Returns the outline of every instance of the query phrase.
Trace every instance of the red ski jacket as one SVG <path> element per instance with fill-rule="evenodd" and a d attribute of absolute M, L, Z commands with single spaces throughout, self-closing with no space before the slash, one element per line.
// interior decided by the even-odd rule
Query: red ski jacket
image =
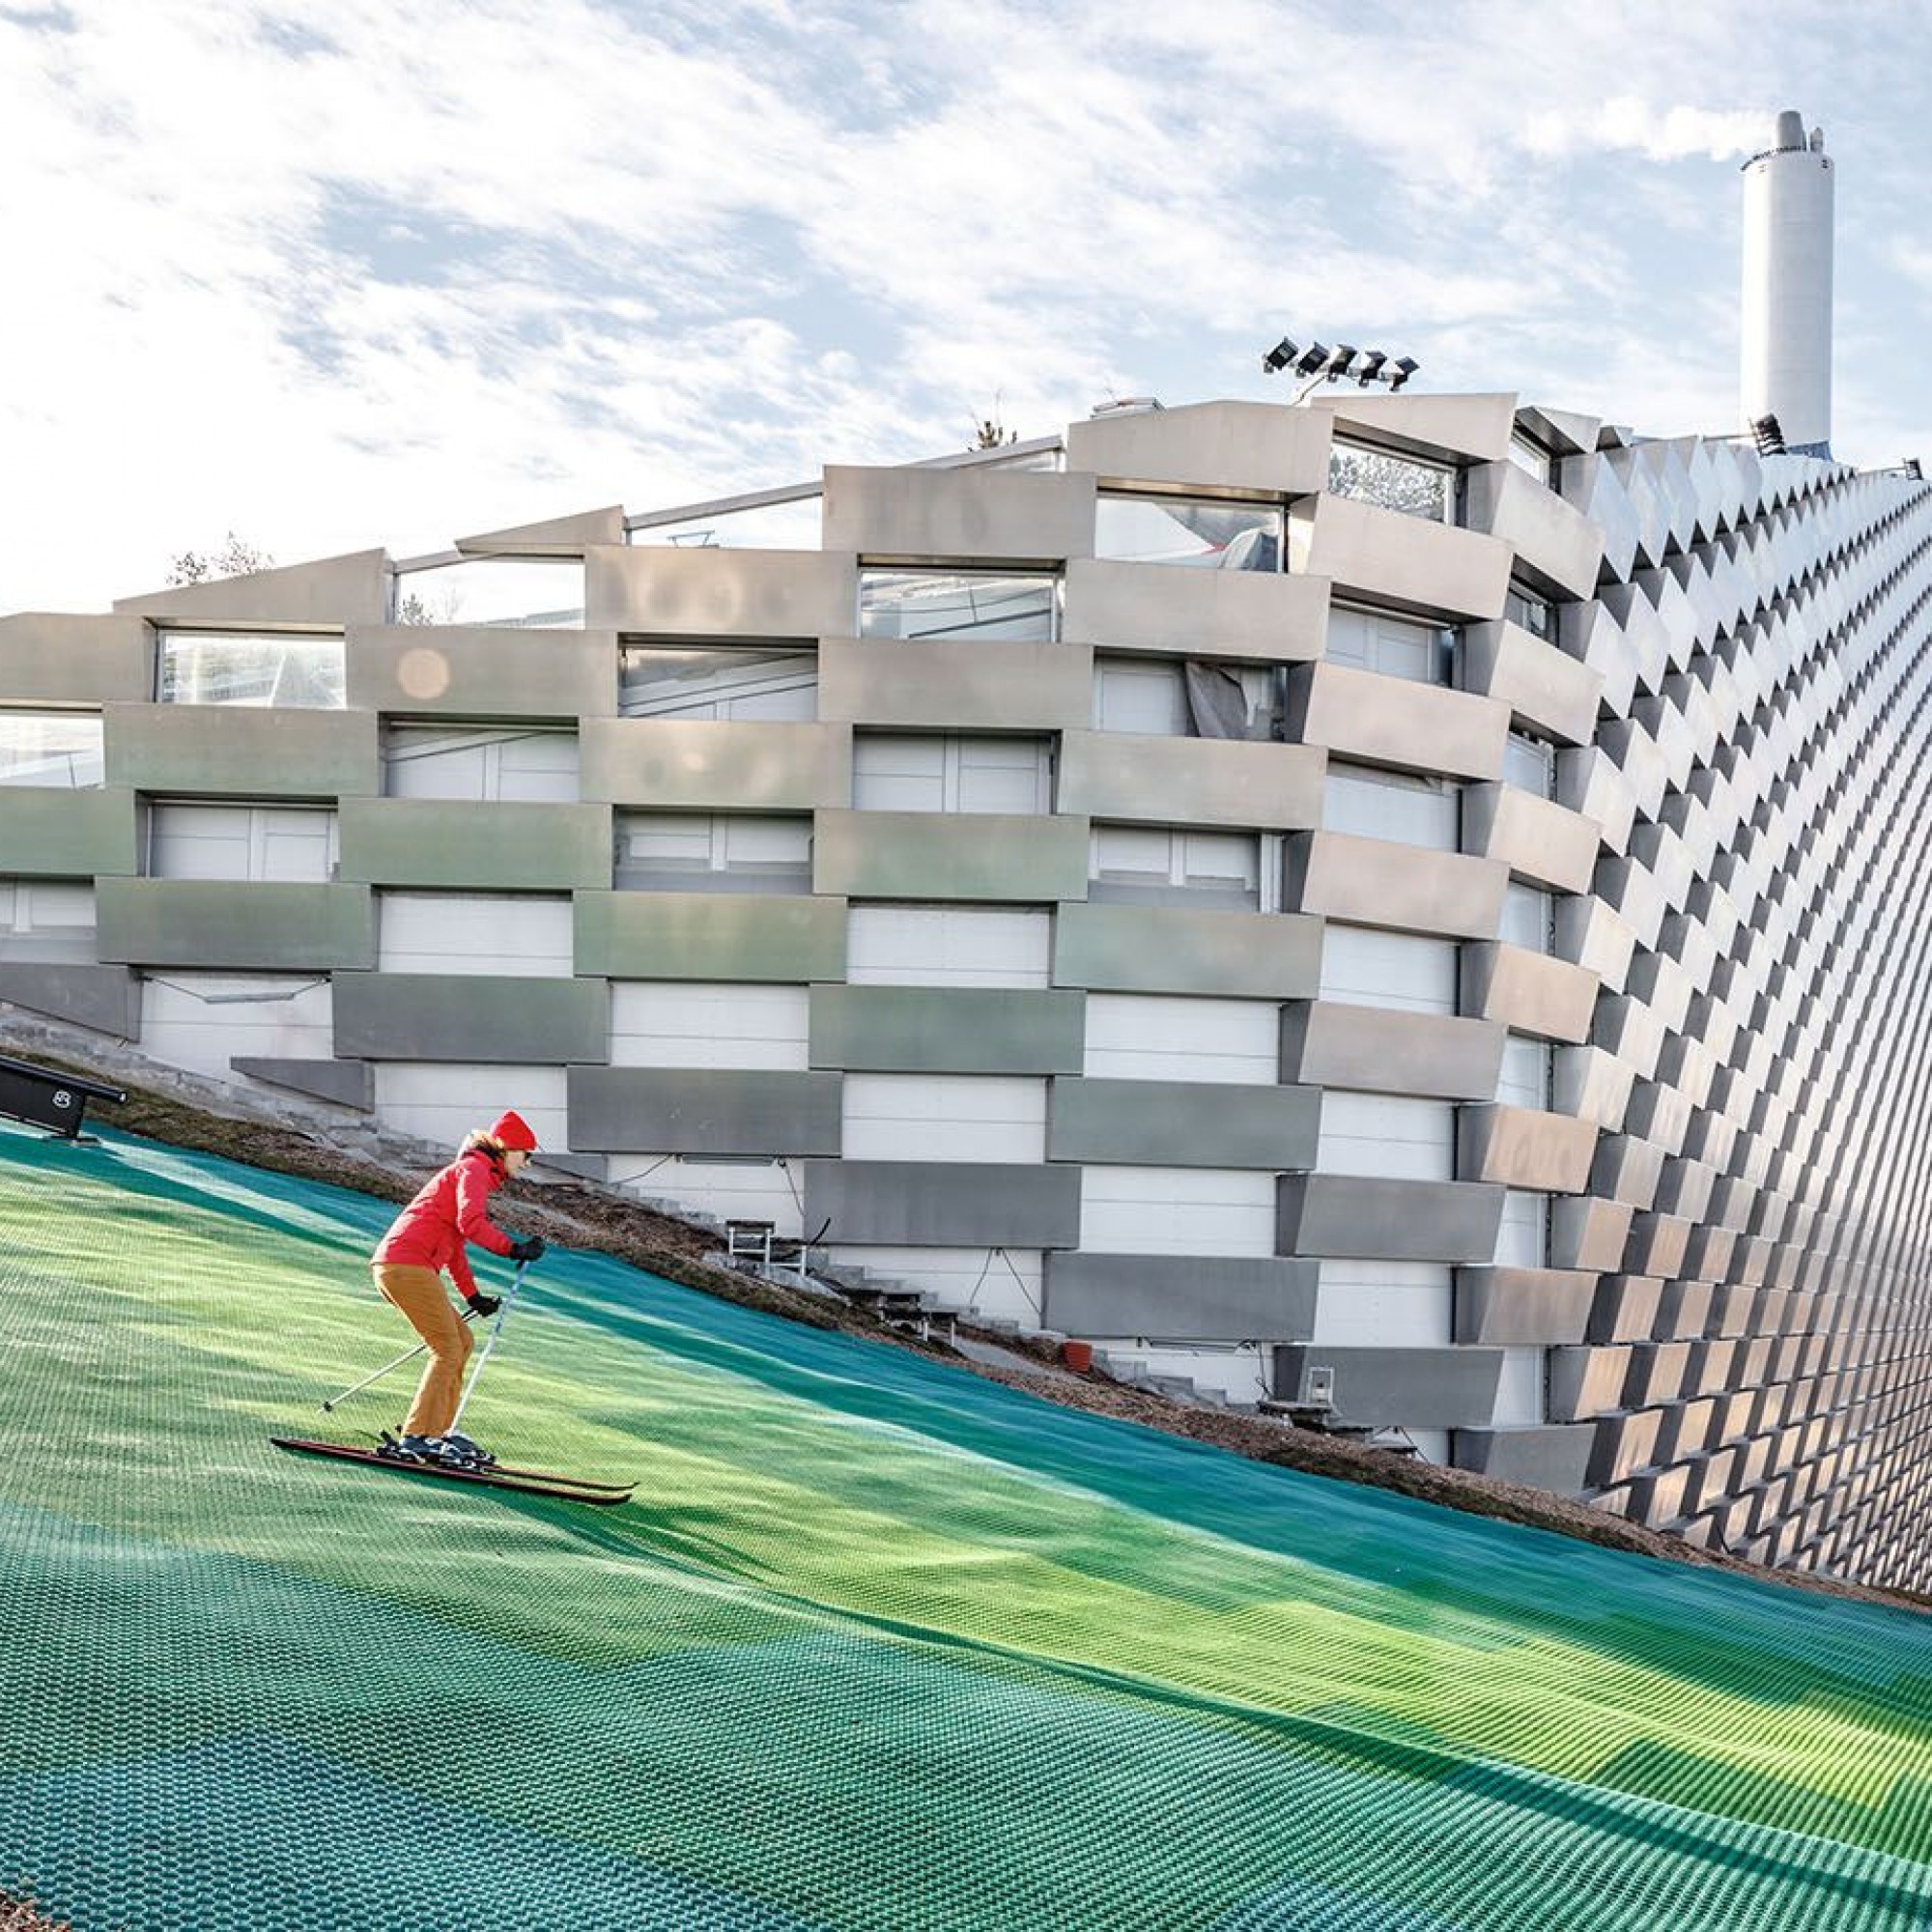
<path fill-rule="evenodd" d="M 464 1248 L 470 1240 L 498 1255 L 508 1255 L 513 1240 L 488 1218 L 489 1196 L 507 1179 L 499 1159 L 485 1147 L 469 1147 L 427 1182 L 402 1210 L 376 1248 L 373 1263 L 416 1265 L 447 1272 L 467 1299 L 477 1290 Z"/>

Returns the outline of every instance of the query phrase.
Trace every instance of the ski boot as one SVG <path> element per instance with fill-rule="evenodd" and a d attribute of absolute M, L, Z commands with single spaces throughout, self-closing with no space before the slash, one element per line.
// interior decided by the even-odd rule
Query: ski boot
<path fill-rule="evenodd" d="M 440 1460 L 440 1443 L 438 1438 L 407 1433 L 393 1438 L 384 1431 L 379 1454 L 388 1459 L 415 1463 L 427 1463 Z"/>
<path fill-rule="evenodd" d="M 433 1448 L 434 1459 L 451 1466 L 473 1469 L 488 1469 L 496 1463 L 497 1458 L 469 1436 L 459 1432 L 451 1432 L 435 1441 Z"/>

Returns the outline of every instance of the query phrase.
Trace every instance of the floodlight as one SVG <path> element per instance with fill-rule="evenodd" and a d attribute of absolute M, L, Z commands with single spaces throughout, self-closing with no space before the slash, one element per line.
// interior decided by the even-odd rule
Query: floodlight
<path fill-rule="evenodd" d="M 1332 351 L 1323 367 L 1323 375 L 1331 380 L 1338 379 L 1348 374 L 1356 352 L 1352 346 L 1341 344 Z"/>
<path fill-rule="evenodd" d="M 1297 344 L 1291 338 L 1284 336 L 1274 348 L 1265 354 L 1263 359 L 1264 373 L 1276 373 L 1292 364 L 1300 352 Z"/>
<path fill-rule="evenodd" d="M 1385 352 L 1365 352 L 1357 365 L 1354 373 L 1358 385 L 1365 386 L 1378 378 L 1388 357 Z"/>
<path fill-rule="evenodd" d="M 1293 363 L 1293 373 L 1303 376 L 1314 375 L 1325 365 L 1330 353 L 1325 345 L 1315 341 Z"/>
<path fill-rule="evenodd" d="M 1415 359 L 1406 356 L 1390 359 L 1381 373 L 1381 378 L 1387 383 L 1391 392 L 1398 391 L 1420 365 Z"/>

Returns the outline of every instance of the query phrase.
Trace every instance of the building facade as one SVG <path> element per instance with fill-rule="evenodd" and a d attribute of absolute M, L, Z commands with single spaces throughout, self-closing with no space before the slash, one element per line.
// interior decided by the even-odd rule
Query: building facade
<path fill-rule="evenodd" d="M 587 512 L 398 563 L 377 551 L 125 600 L 108 614 L 0 618 L 0 999 L 225 1080 L 270 1083 L 443 1140 L 512 1105 L 572 1167 L 716 1218 L 756 1218 L 953 1307 L 1093 1339 L 1119 1364 L 1404 1433 L 1430 1458 L 1554 1490 L 1759 1561 L 1928 1588 L 1926 1157 L 1932 868 L 1932 491 L 1911 478 L 1699 440 L 1646 440 L 1503 396 L 1401 395 L 1106 412 L 1051 440 L 927 466 L 829 469 L 810 486 L 672 512 Z"/>

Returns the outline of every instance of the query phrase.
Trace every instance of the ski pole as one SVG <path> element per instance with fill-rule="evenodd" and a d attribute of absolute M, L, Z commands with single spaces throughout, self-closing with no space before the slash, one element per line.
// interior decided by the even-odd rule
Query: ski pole
<path fill-rule="evenodd" d="M 503 1324 L 522 1286 L 528 1263 L 520 1261 L 516 1266 L 513 1280 L 494 1319 L 492 1328 L 444 1435 L 449 1436 L 458 1434 L 463 1414 L 488 1362 Z"/>
<path fill-rule="evenodd" d="M 323 1402 L 320 1406 L 321 1412 L 329 1413 L 340 1403 L 369 1387 L 397 1368 L 422 1354 L 428 1347 L 428 1343 L 419 1343 L 416 1347 L 399 1355 L 349 1388 Z M 470 1311 L 466 1311 L 462 1318 L 466 1322 L 471 1319 Z"/>

